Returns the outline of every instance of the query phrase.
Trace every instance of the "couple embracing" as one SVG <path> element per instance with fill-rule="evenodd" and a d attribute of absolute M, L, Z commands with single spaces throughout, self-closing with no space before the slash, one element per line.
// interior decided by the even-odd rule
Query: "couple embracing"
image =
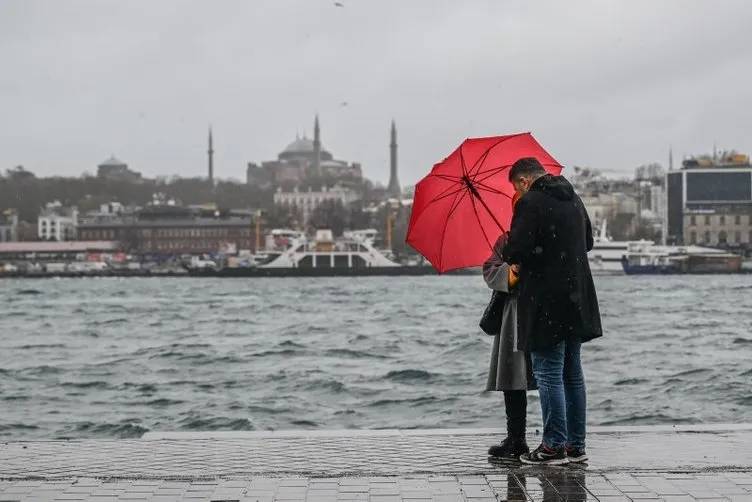
<path fill-rule="evenodd" d="M 586 461 L 586 392 L 580 357 L 581 344 L 602 335 L 598 303 L 586 253 L 593 248 L 592 228 L 582 201 L 565 178 L 548 174 L 535 158 L 521 158 L 509 170 L 509 180 L 515 187 L 514 212 L 510 232 L 500 236 L 483 268 L 484 279 L 494 293 L 481 322 L 482 330 L 495 337 L 486 391 L 503 391 L 507 421 L 507 439 L 489 449 L 489 456 L 504 459 L 517 459 L 526 464 L 556 465 Z M 543 425 L 543 435 L 541 445 L 530 452 L 525 437 L 527 402 L 527 390 L 539 390 Z"/>

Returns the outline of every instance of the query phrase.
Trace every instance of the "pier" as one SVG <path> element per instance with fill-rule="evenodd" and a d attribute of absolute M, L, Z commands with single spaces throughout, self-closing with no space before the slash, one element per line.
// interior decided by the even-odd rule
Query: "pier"
<path fill-rule="evenodd" d="M 10 441 L 0 443 L 0 502 L 73 500 L 105 502 L 124 501 L 330 501 L 339 500 L 392 502 L 409 501 L 579 500 L 606 501 L 654 500 L 679 501 L 707 500 L 740 502 L 752 500 L 752 425 L 719 425 L 620 427 L 594 427 L 590 430 L 588 450 L 591 460 L 587 465 L 572 464 L 561 467 L 526 467 L 489 461 L 485 450 L 502 437 L 502 431 L 489 429 L 281 431 L 265 432 L 228 431 L 212 432 L 151 432 L 138 439 Z M 528 431 L 531 447 L 539 440 L 536 431 Z"/>

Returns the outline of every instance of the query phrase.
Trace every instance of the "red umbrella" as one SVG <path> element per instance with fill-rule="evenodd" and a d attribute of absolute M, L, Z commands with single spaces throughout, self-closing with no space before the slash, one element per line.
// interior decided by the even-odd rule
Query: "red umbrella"
<path fill-rule="evenodd" d="M 441 273 L 455 269 L 482 265 L 489 255 L 498 236 L 508 229 L 512 218 L 512 208 L 511 199 L 515 191 L 513 186 L 508 180 L 508 171 L 516 160 L 525 157 L 535 157 L 549 173 L 558 175 L 563 168 L 551 155 L 546 152 L 529 132 L 513 135 L 466 139 L 459 147 L 440 163 L 434 165 L 430 173 L 416 185 L 414 198 L 406 242 L 419 252 Z"/>

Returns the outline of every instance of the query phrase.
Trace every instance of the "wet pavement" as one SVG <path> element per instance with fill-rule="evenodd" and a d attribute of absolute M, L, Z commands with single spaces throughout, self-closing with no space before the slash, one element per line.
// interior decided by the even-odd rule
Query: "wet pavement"
<path fill-rule="evenodd" d="M 201 433 L 154 433 L 137 440 L 20 441 L 0 443 L 0 502 L 50 500 L 118 501 L 122 500 L 289 501 L 363 500 L 390 502 L 407 500 L 466 501 L 503 500 L 659 500 L 676 501 L 707 500 L 752 501 L 752 425 L 677 428 L 595 429 L 589 437 L 590 464 L 544 468 L 502 464 L 488 460 L 486 448 L 500 439 L 500 431 L 478 430 L 345 431 L 286 431 L 270 433 L 227 432 Z M 538 439 L 530 435 L 531 447 Z"/>

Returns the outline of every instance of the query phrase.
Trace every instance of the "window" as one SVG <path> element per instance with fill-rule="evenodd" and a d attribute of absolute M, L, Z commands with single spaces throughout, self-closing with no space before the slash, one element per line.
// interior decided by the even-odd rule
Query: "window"
<path fill-rule="evenodd" d="M 690 244 L 696 244 L 697 242 L 697 235 L 696 231 L 692 231 L 690 234 Z"/>
<path fill-rule="evenodd" d="M 735 215 L 734 219 L 734 223 L 737 225 L 740 225 L 741 223 L 741 216 L 739 215 Z"/>
<path fill-rule="evenodd" d="M 690 218 L 690 225 L 692 226 L 696 225 L 696 219 L 695 215 L 691 215 Z"/>
<path fill-rule="evenodd" d="M 741 231 L 739 231 L 737 230 L 734 235 L 734 241 L 735 243 L 740 244 L 742 240 L 741 237 Z"/>
<path fill-rule="evenodd" d="M 705 231 L 704 236 L 704 242 L 706 243 L 710 243 L 711 241 L 711 235 L 710 231 Z"/>
<path fill-rule="evenodd" d="M 706 215 L 704 219 L 705 221 L 704 220 L 705 225 L 710 225 L 710 216 L 708 215 Z"/>
<path fill-rule="evenodd" d="M 723 230 L 719 232 L 718 237 L 718 243 L 721 244 L 727 244 L 727 235 L 726 231 L 723 231 Z"/>
<path fill-rule="evenodd" d="M 721 215 L 720 218 L 720 225 L 725 225 L 725 215 Z"/>

